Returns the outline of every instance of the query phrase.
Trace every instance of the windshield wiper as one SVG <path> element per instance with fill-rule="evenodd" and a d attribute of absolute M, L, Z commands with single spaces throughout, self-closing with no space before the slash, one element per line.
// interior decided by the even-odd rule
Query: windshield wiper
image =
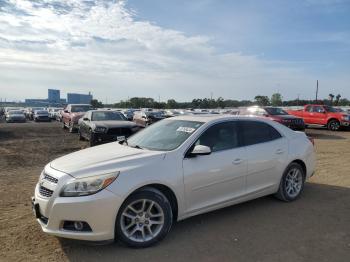
<path fill-rule="evenodd" d="M 140 149 L 144 149 L 138 145 L 134 145 L 136 146 L 131 146 L 129 147 Z"/>
<path fill-rule="evenodd" d="M 128 142 L 126 137 L 125 136 L 124 140 L 119 141 L 117 142 L 121 145 L 126 144 L 128 147 Z"/>

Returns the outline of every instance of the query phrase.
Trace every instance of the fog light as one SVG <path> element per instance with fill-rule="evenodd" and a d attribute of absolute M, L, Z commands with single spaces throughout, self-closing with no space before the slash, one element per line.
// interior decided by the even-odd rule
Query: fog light
<path fill-rule="evenodd" d="M 82 222 L 78 221 L 75 221 L 74 223 L 74 227 L 77 231 L 81 231 L 82 230 L 84 226 Z"/>
<path fill-rule="evenodd" d="M 92 230 L 90 226 L 87 222 L 81 221 L 64 221 L 63 224 L 62 229 L 71 231 L 88 232 L 92 232 Z"/>

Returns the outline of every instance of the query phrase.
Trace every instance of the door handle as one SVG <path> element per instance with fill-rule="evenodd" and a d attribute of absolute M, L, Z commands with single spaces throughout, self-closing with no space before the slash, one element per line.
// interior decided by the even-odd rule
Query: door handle
<path fill-rule="evenodd" d="M 278 149 L 277 151 L 276 149 L 276 154 L 283 154 L 284 152 L 284 150 L 282 149 Z"/>
<path fill-rule="evenodd" d="M 238 158 L 234 160 L 233 163 L 234 165 L 238 165 L 242 163 L 243 161 L 244 160 Z"/>

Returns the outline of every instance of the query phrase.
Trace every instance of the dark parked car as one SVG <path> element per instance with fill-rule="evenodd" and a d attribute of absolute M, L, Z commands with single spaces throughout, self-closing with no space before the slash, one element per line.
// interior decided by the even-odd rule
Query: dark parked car
<path fill-rule="evenodd" d="M 138 111 L 134 113 L 134 116 L 133 121 L 141 126 L 145 127 L 154 123 L 165 118 L 161 112 L 153 111 Z"/>
<path fill-rule="evenodd" d="M 41 110 L 45 110 L 45 108 L 43 107 L 31 107 L 33 108 L 29 108 L 26 112 L 26 117 L 30 120 L 34 120 L 34 115 L 35 111 Z"/>
<path fill-rule="evenodd" d="M 24 114 L 23 111 L 19 110 L 11 110 L 6 113 L 5 118 L 6 122 L 8 123 L 13 122 L 11 123 L 18 122 L 26 122 L 26 119 Z"/>
<path fill-rule="evenodd" d="M 34 110 L 33 118 L 35 122 L 49 122 L 51 121 L 51 117 L 50 119 L 49 114 L 47 110 L 36 110 L 35 112 Z"/>
<path fill-rule="evenodd" d="M 101 110 L 92 110 L 87 112 L 80 121 L 79 130 L 79 137 L 81 141 L 85 139 L 89 141 L 91 146 L 108 142 L 117 141 L 122 141 L 126 139 L 126 138 L 140 130 L 141 127 L 135 123 L 127 120 L 125 116 L 121 112 Z"/>
<path fill-rule="evenodd" d="M 246 108 L 240 111 L 240 115 L 250 115 L 262 117 L 267 118 L 280 123 L 294 130 L 301 130 L 301 131 L 305 130 L 305 124 L 303 119 L 289 114 L 285 111 L 282 109 L 278 107 L 263 107 L 254 106 Z"/>

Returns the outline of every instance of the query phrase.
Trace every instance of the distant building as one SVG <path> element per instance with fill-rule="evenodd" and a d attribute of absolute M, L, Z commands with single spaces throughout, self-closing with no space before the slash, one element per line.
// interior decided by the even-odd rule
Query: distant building
<path fill-rule="evenodd" d="M 60 103 L 60 90 L 52 89 L 48 89 L 48 101 L 51 103 Z"/>
<path fill-rule="evenodd" d="M 68 93 L 67 96 L 67 103 L 70 104 L 90 104 L 92 99 L 92 97 L 91 93 L 87 94 L 80 94 L 72 93 Z"/>

